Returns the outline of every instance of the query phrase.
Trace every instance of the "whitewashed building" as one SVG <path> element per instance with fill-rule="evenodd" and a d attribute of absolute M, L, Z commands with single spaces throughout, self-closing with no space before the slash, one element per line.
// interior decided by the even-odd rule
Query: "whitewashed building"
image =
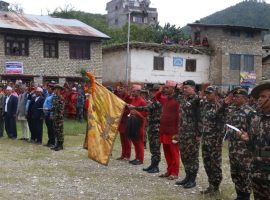
<path fill-rule="evenodd" d="M 126 66 L 127 54 L 127 45 L 125 44 L 110 46 L 112 47 L 103 48 L 103 84 L 114 84 L 120 81 L 126 81 L 126 71 L 128 66 L 128 83 L 142 83 L 146 84 L 159 83 L 163 83 L 167 80 L 173 80 L 180 82 L 190 79 L 194 80 L 198 84 L 209 83 L 209 74 L 211 49 L 204 47 L 195 47 L 175 45 L 170 45 L 147 43 L 130 43 L 130 54 L 128 64 Z"/>

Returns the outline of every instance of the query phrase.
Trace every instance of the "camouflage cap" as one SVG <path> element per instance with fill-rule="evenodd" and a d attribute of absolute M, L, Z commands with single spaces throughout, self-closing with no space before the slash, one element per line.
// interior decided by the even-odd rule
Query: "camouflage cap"
<path fill-rule="evenodd" d="M 197 84 L 192 80 L 187 80 L 183 82 L 183 85 L 195 86 Z"/>
<path fill-rule="evenodd" d="M 156 91 L 160 89 L 160 85 L 156 84 L 155 84 L 148 90 L 151 91 Z"/>
<path fill-rule="evenodd" d="M 211 85 L 207 87 L 204 92 L 209 94 L 214 92 L 218 90 L 217 89 L 215 86 L 211 86 Z"/>
<path fill-rule="evenodd" d="M 252 90 L 250 95 L 257 99 L 258 98 L 261 91 L 268 89 L 270 90 L 270 80 L 265 80 L 263 81 Z"/>
<path fill-rule="evenodd" d="M 237 89 L 233 91 L 233 95 L 242 94 L 240 95 L 248 96 L 248 94 L 247 90 L 240 88 L 242 89 Z"/>

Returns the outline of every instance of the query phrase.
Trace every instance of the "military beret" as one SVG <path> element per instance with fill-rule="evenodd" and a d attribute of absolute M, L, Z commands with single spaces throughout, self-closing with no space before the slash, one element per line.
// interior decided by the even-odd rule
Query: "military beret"
<path fill-rule="evenodd" d="M 265 80 L 263 81 L 258 85 L 254 88 L 253 89 L 251 92 L 251 96 L 256 97 L 254 98 L 258 98 L 261 91 L 266 90 L 266 89 L 270 90 L 270 80 Z"/>
<path fill-rule="evenodd" d="M 207 93 L 211 93 L 216 91 L 218 89 L 214 86 L 211 86 L 211 85 L 207 87 L 204 92 Z"/>
<path fill-rule="evenodd" d="M 54 89 L 59 89 L 63 90 L 64 88 L 61 86 L 57 84 L 55 86 L 54 84 Z"/>
<path fill-rule="evenodd" d="M 241 94 L 242 95 L 248 96 L 248 92 L 244 89 L 236 89 L 235 91 L 234 89 L 233 95 Z"/>
<path fill-rule="evenodd" d="M 184 85 L 195 86 L 196 85 L 194 81 L 192 80 L 186 80 L 188 81 L 184 81 L 183 84 Z"/>

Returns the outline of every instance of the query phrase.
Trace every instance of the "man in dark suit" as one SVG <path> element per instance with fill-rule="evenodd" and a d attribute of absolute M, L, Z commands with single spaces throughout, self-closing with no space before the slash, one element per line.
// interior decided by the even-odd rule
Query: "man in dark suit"
<path fill-rule="evenodd" d="M 18 99 L 16 96 L 11 95 L 12 91 L 12 88 L 9 86 L 7 86 L 6 91 L 6 95 L 4 99 L 3 106 L 3 112 L 4 110 L 3 116 L 4 114 L 5 127 L 8 137 L 12 139 L 16 139 L 17 138 L 16 119 L 16 113 L 17 109 Z"/>
<path fill-rule="evenodd" d="M 30 103 L 28 113 L 30 112 L 32 131 L 30 128 L 31 134 L 31 142 L 35 143 L 40 144 L 42 143 L 43 127 L 43 121 L 44 117 L 43 110 L 44 97 L 42 96 L 43 92 L 43 89 L 39 87 L 37 87 L 36 90 L 36 96 L 33 98 L 32 99 Z"/>

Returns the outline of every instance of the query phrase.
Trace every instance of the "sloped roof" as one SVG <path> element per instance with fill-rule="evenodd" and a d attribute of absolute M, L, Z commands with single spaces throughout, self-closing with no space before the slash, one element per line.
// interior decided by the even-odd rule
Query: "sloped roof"
<path fill-rule="evenodd" d="M 12 12 L 4 12 L 0 11 L 0 29 L 9 29 L 36 32 L 52 34 L 70 35 L 88 37 L 104 39 L 109 39 L 110 37 L 88 25 L 78 20 L 74 19 L 66 19 L 58 18 L 47 16 L 32 15 L 16 13 Z"/>
<path fill-rule="evenodd" d="M 176 45 L 170 45 L 153 43 L 133 42 L 131 42 L 130 45 L 130 49 L 136 49 L 151 50 L 157 52 L 164 51 L 179 52 L 184 53 L 199 54 L 203 54 L 210 55 L 214 52 L 213 51 L 212 49 L 208 47 L 196 46 L 183 46 L 175 44 Z M 103 48 L 103 53 L 116 51 L 119 50 L 123 50 L 127 49 L 127 43 L 123 43 L 125 44 L 117 44 Z"/>

